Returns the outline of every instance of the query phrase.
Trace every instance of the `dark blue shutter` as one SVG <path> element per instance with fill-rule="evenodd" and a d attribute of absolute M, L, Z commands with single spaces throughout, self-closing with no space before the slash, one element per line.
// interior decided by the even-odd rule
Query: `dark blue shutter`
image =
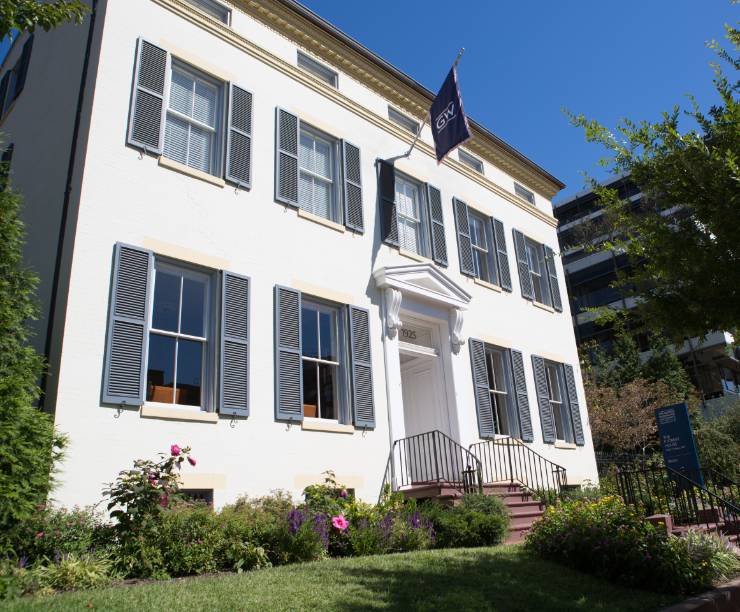
<path fill-rule="evenodd" d="M 515 350 L 511 350 L 510 352 L 516 399 L 520 424 L 521 438 L 524 442 L 533 442 L 533 431 L 526 381 L 522 352 Z"/>
<path fill-rule="evenodd" d="M 427 184 L 427 192 L 428 214 L 430 221 L 430 240 L 432 247 L 432 252 L 433 260 L 438 264 L 446 267 L 448 263 L 444 223 L 442 205 L 441 193 L 439 189 L 431 185 Z"/>
<path fill-rule="evenodd" d="M 526 244 L 525 239 L 522 233 L 514 229 L 513 232 L 515 251 L 518 265 L 519 278 L 522 295 L 525 299 L 534 300 L 534 293 L 526 249 Z"/>
<path fill-rule="evenodd" d="M 277 107 L 276 112 L 276 147 L 275 196 L 277 201 L 293 206 L 298 206 L 298 162 L 299 122 L 297 116 Z"/>
<path fill-rule="evenodd" d="M 572 419 L 575 441 L 576 445 L 585 445 L 585 439 L 579 405 L 577 395 L 577 390 L 573 367 L 567 363 L 563 365 L 564 370 L 566 387 L 568 396 L 568 400 Z"/>
<path fill-rule="evenodd" d="M 509 292 L 512 292 L 512 286 L 510 270 L 506 245 L 504 227 L 502 222 L 498 219 L 492 218 L 493 232 L 496 254 L 496 258 L 499 275 L 499 283 L 502 289 Z"/>
<path fill-rule="evenodd" d="M 545 362 L 542 357 L 532 356 L 532 360 L 535 384 L 537 394 L 543 437 L 543 442 L 551 444 L 555 442 L 556 434 L 554 419 L 550 399 L 546 375 Z"/>
<path fill-rule="evenodd" d="M 150 291 L 153 266 L 153 255 L 150 251 L 118 243 L 115 248 L 107 334 L 107 341 L 104 368 L 102 401 L 106 403 L 132 405 L 142 405 L 144 401 L 146 358 Z"/>
<path fill-rule="evenodd" d="M 346 228 L 364 234 L 363 204 L 361 178 L 361 167 L 360 148 L 346 141 L 342 141 L 344 219 Z"/>
<path fill-rule="evenodd" d="M 250 280 L 246 277 L 223 271 L 222 276 L 221 306 L 220 379 L 219 412 L 223 415 L 245 417 L 249 416 L 249 320 Z"/>
<path fill-rule="evenodd" d="M 453 207 L 455 215 L 455 220 L 458 238 L 458 245 L 461 273 L 470 276 L 475 275 L 471 242 L 468 212 L 468 208 L 466 204 L 457 198 L 453 198 Z"/>
<path fill-rule="evenodd" d="M 552 304 L 555 310 L 562 313 L 562 303 L 556 267 L 555 255 L 552 249 L 548 246 L 544 246 L 544 253 L 547 271 L 549 278 L 550 291 L 552 298 Z"/>
<path fill-rule="evenodd" d="M 250 92 L 231 83 L 229 87 L 229 109 L 227 133 L 227 144 L 225 174 L 225 179 L 241 187 L 251 188 L 252 134 L 252 113 L 253 97 Z"/>
<path fill-rule="evenodd" d="M 471 338 L 469 344 L 474 391 L 480 438 L 489 438 L 494 437 L 495 433 L 494 424 L 487 369 L 485 345 L 483 341 Z"/>
<path fill-rule="evenodd" d="M 169 58 L 167 51 L 139 38 L 135 71 L 135 81 L 130 112 L 130 119 L 128 137 L 128 143 L 149 152 L 161 154 L 163 145 L 164 98 Z"/>
<path fill-rule="evenodd" d="M 395 169 L 392 163 L 387 162 L 384 160 L 378 160 L 379 205 L 381 220 L 381 238 L 383 242 L 397 246 L 399 245 L 397 215 L 395 197 Z"/>
<path fill-rule="evenodd" d="M 276 383 L 275 416 L 276 420 L 302 421 L 303 417 L 302 364 L 301 359 L 302 350 L 301 341 L 301 295 L 299 291 L 281 286 L 275 286 L 275 377 Z"/>
<path fill-rule="evenodd" d="M 21 57 L 19 61 L 13 95 L 13 100 L 15 100 L 21 93 L 24 88 L 28 72 L 34 39 L 34 35 L 31 35 L 24 44 Z"/>
<path fill-rule="evenodd" d="M 369 323 L 369 313 L 367 309 L 349 305 L 349 312 L 350 352 L 354 425 L 360 428 L 375 428 L 375 421 Z"/>

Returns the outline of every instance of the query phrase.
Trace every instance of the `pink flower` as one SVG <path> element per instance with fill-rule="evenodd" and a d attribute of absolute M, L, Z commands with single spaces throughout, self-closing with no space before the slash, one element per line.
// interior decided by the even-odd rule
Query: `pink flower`
<path fill-rule="evenodd" d="M 349 525 L 348 521 L 342 513 L 340 515 L 332 517 L 332 526 L 339 530 L 343 531 L 347 529 Z"/>
<path fill-rule="evenodd" d="M 348 496 L 348 493 L 346 489 L 342 489 L 340 493 L 340 497 L 345 498 Z"/>
<path fill-rule="evenodd" d="M 39 539 L 43 537 L 45 535 L 43 531 L 36 533 L 36 538 Z"/>
<path fill-rule="evenodd" d="M 188 456 L 187 459 L 189 463 L 193 466 L 196 466 L 196 460 L 192 456 Z"/>
<path fill-rule="evenodd" d="M 160 496 L 160 503 L 159 501 L 160 506 L 164 507 L 164 508 L 168 507 L 168 505 L 169 499 L 167 494 L 164 494 Z"/>
<path fill-rule="evenodd" d="M 181 448 L 176 444 L 172 444 L 170 449 L 171 455 L 176 457 L 180 455 L 181 451 Z"/>

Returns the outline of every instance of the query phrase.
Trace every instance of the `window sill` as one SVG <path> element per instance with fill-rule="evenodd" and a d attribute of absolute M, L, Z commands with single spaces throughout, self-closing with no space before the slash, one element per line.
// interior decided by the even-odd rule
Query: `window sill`
<path fill-rule="evenodd" d="M 501 293 L 502 291 L 501 287 L 497 285 L 482 280 L 474 276 L 474 283 L 481 286 L 494 291 Z"/>
<path fill-rule="evenodd" d="M 426 257 L 413 252 L 402 248 L 398 248 L 398 253 L 403 256 L 413 260 L 420 263 L 430 263 L 430 264 L 434 263 L 432 259 Z"/>
<path fill-rule="evenodd" d="M 160 155 L 158 159 L 158 162 L 160 166 L 173 170 L 182 174 L 190 176 L 219 187 L 224 188 L 226 184 L 224 180 L 215 176 L 190 167 Z"/>
<path fill-rule="evenodd" d="M 298 207 L 297 211 L 298 217 L 304 218 L 317 224 L 322 225 L 329 228 L 341 233 L 346 233 L 346 228 L 342 225 L 319 216 L 308 212 Z"/>
<path fill-rule="evenodd" d="M 576 450 L 577 446 L 573 443 L 569 443 L 561 440 L 556 440 L 554 444 L 554 447 L 559 449 L 568 450 Z"/>
<path fill-rule="evenodd" d="M 140 416 L 143 418 L 156 418 L 168 420 L 174 420 L 200 422 L 213 423 L 217 423 L 219 419 L 218 414 L 213 412 L 193 411 L 182 409 L 149 405 L 145 405 L 141 407 Z"/>
<path fill-rule="evenodd" d="M 353 434 L 355 430 L 354 425 L 341 424 L 336 421 L 326 419 L 314 418 L 304 418 L 301 424 L 301 429 L 309 431 L 318 431 L 336 433 Z"/>
<path fill-rule="evenodd" d="M 543 304 L 534 300 L 533 299 L 532 303 L 534 306 L 543 310 L 552 313 L 556 313 L 555 309 L 545 304 Z"/>

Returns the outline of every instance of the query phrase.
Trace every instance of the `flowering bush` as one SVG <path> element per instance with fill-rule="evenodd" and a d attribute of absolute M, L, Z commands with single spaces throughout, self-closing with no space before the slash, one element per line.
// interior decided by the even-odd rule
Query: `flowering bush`
<path fill-rule="evenodd" d="M 691 543 L 689 539 L 669 536 L 646 521 L 617 497 L 609 496 L 596 501 L 576 501 L 548 507 L 542 519 L 536 522 L 526 539 L 526 546 L 540 556 L 564 563 L 579 570 L 596 574 L 629 586 L 665 592 L 691 594 L 707 588 L 720 576 L 713 570 L 711 559 L 715 553 Z"/>
<path fill-rule="evenodd" d="M 121 471 L 115 482 L 108 485 L 103 493 L 110 500 L 107 507 L 114 522 L 111 530 L 116 543 L 114 558 L 116 568 L 126 576 L 159 577 L 167 575 L 164 569 L 165 561 L 160 550 L 154 545 L 161 523 L 162 513 L 178 497 L 179 481 L 179 472 L 184 461 L 190 458 L 190 448 L 172 444 L 169 454 L 160 453 L 160 460 L 135 459 L 133 469 Z"/>

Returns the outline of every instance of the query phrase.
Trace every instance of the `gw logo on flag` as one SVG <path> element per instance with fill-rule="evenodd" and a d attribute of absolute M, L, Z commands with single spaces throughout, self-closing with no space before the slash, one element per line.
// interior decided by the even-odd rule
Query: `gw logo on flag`
<path fill-rule="evenodd" d="M 471 136 L 468 122 L 463 109 L 462 101 L 457 81 L 456 69 L 454 64 L 431 106 L 429 115 L 435 146 L 435 150 L 438 163 L 455 148 L 468 140 Z"/>
<path fill-rule="evenodd" d="M 455 104 L 454 102 L 450 102 L 448 106 L 436 117 L 435 122 L 436 127 L 439 132 L 445 129 L 451 120 L 456 117 Z"/>

